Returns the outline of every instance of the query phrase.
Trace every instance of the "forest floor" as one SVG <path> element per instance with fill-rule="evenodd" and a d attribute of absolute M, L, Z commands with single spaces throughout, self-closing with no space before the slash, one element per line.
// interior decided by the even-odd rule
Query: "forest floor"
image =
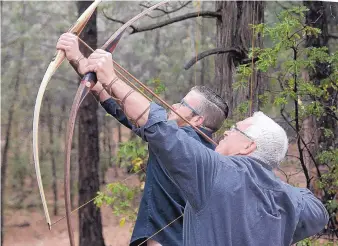
<path fill-rule="evenodd" d="M 4 241 L 4 246 L 52 246 L 69 245 L 69 240 L 66 219 L 64 219 L 53 226 L 50 232 L 45 221 L 44 214 L 40 205 L 39 207 L 33 206 L 20 209 L 9 208 L 5 210 L 5 224 L 4 228 L 5 232 Z M 104 206 L 101 209 L 103 229 L 103 235 L 106 246 L 124 246 L 128 245 L 131 235 L 132 223 L 126 223 L 122 228 L 119 224 L 119 218 L 114 215 L 110 207 Z M 118 178 L 115 177 L 115 169 L 108 169 L 106 177 L 106 181 L 121 181 L 128 178 L 126 183 L 131 186 L 140 185 L 137 175 L 131 175 L 120 169 Z M 63 182 L 62 179 L 59 183 L 59 197 L 59 212 L 60 216 L 52 216 L 52 194 L 46 193 L 49 200 L 49 210 L 51 214 L 51 221 L 53 222 L 62 217 L 65 213 L 65 209 L 63 203 Z M 77 212 L 72 215 L 72 220 L 74 231 L 75 242 L 78 246 L 78 219 Z M 100 189 L 104 189 L 103 185 Z"/>
<path fill-rule="evenodd" d="M 10 208 L 5 208 L 4 246 L 50 246 L 69 245 L 69 241 L 66 220 L 65 219 L 54 225 L 51 231 L 49 231 L 45 221 L 43 212 L 41 206 L 27 206 L 20 209 Z M 103 228 L 103 234 L 106 246 L 124 246 L 128 245 L 130 239 L 132 226 L 130 222 L 121 227 L 119 224 L 119 219 L 112 212 L 111 208 L 104 206 L 101 208 Z M 294 174 L 289 177 L 289 183 L 301 187 L 305 187 L 305 181 L 303 173 L 298 171 L 294 163 L 291 161 L 282 167 L 283 172 L 276 172 L 277 176 L 286 181 L 285 174 Z M 112 168 L 107 171 L 106 179 L 108 182 L 125 180 L 128 176 L 127 184 L 133 186 L 140 185 L 137 175 L 131 175 L 120 169 L 118 171 L 118 178 L 115 177 L 115 169 Z M 63 204 L 63 181 L 60 179 L 59 186 L 59 201 L 59 212 L 60 216 L 51 216 L 52 222 L 60 218 L 66 213 Z M 73 213 L 72 218 L 76 244 L 78 244 L 78 218 L 77 213 Z M 49 205 L 50 213 L 52 210 L 52 192 L 46 192 Z M 13 197 L 16 194 L 11 194 L 9 190 L 7 194 Z M 41 197 L 35 196 L 39 202 Z"/>

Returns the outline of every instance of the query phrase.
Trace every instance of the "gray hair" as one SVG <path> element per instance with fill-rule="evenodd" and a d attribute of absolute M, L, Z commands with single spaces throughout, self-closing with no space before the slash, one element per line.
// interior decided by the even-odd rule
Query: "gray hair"
<path fill-rule="evenodd" d="M 244 131 L 249 137 L 253 139 L 256 144 L 257 149 L 249 155 L 262 161 L 266 164 L 274 168 L 278 167 L 285 157 L 288 149 L 288 140 L 287 135 L 284 129 L 278 124 L 273 120 L 261 112 L 256 112 L 253 116 L 253 123 Z"/>
<path fill-rule="evenodd" d="M 228 106 L 226 102 L 218 95 L 210 89 L 204 86 L 194 86 L 190 91 L 196 92 L 202 96 L 202 101 L 196 109 L 204 118 L 203 125 L 211 130 L 216 131 L 222 126 L 223 122 L 228 116 Z"/>

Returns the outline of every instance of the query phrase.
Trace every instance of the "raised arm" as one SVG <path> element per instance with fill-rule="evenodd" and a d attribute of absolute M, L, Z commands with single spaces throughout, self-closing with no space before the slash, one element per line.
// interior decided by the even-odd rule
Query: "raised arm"
<path fill-rule="evenodd" d="M 183 130 L 179 128 L 175 122 L 166 120 L 166 111 L 161 107 L 153 103 L 150 108 L 150 111 L 147 123 L 139 129 L 141 135 L 149 144 L 149 148 L 156 155 L 158 162 L 167 169 L 171 177 L 178 185 L 189 202 L 192 207 L 197 210 L 201 209 L 210 196 L 221 162 L 220 157 L 217 153 L 203 145 L 202 143 L 191 137 Z"/>
<path fill-rule="evenodd" d="M 79 74 L 82 76 L 85 72 L 84 71 L 88 63 L 88 59 L 84 57 L 79 48 L 78 37 L 71 33 L 65 33 L 60 36 L 56 48 L 65 51 L 66 56 L 70 63 L 77 72 Z M 101 83 L 97 83 L 91 90 L 93 94 L 107 112 L 114 117 L 121 123 L 128 128 L 132 129 L 132 125 L 117 102 L 113 100 L 109 94 L 104 89 Z"/>
<path fill-rule="evenodd" d="M 329 217 L 327 211 L 320 200 L 315 197 L 308 189 L 301 189 L 302 197 L 301 205 L 302 204 L 299 221 L 297 225 L 295 233 L 293 237 L 293 244 L 299 241 L 314 235 L 318 233 L 323 230 L 325 226 L 328 222 Z"/>
<path fill-rule="evenodd" d="M 112 98 L 103 87 L 101 83 L 97 83 L 92 89 L 92 93 L 96 96 L 97 100 L 100 101 L 101 106 L 106 110 L 106 112 L 115 118 L 122 124 L 130 129 L 133 129 L 133 126 L 123 111 L 118 103 L 114 100 Z"/>
<path fill-rule="evenodd" d="M 145 140 L 149 142 L 149 147 L 155 154 L 160 164 L 164 166 L 172 177 L 182 190 L 192 206 L 198 209 L 202 207 L 210 194 L 217 173 L 220 156 L 213 151 L 208 149 L 200 143 L 186 134 L 183 130 L 179 129 L 175 122 L 167 121 L 166 111 L 161 107 L 153 103 L 151 105 L 148 100 L 139 93 L 135 91 L 128 85 L 121 80 L 117 78 L 113 70 L 112 58 L 110 54 L 102 50 L 97 50 L 88 58 L 88 65 L 85 72 L 93 71 L 96 72 L 98 80 L 106 89 L 122 102 L 121 105 L 126 115 L 139 126 L 138 131 L 140 136 Z"/>

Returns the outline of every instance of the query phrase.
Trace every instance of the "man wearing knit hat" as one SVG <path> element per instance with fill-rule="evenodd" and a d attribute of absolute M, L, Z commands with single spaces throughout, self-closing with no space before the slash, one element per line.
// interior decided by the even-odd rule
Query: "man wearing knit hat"
<path fill-rule="evenodd" d="M 124 101 L 125 114 L 138 124 L 134 129 L 143 139 L 149 143 L 149 147 L 157 157 L 158 163 L 166 169 L 173 180 L 179 187 L 186 198 L 187 202 L 184 212 L 184 245 L 201 246 L 212 245 L 289 245 L 320 232 L 328 221 L 328 215 L 324 206 L 308 189 L 293 187 L 276 178 L 271 169 L 278 166 L 285 156 L 287 151 L 288 141 L 285 131 L 275 122 L 261 112 L 256 113 L 251 117 L 239 122 L 228 131 L 224 132 L 224 139 L 220 142 L 215 151 L 208 149 L 195 139 L 191 138 L 171 120 L 167 120 L 167 114 L 165 110 L 155 103 L 151 103 L 139 93 L 135 92 L 125 83 L 117 78 L 114 72 L 111 55 L 103 50 L 96 50 L 89 58 L 84 72 L 96 72 L 98 80 L 104 87 L 110 84 L 110 91 L 119 99 Z"/>

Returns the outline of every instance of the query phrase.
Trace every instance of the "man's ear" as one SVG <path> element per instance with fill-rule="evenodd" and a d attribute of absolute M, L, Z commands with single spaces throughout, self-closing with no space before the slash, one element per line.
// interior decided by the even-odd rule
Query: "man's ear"
<path fill-rule="evenodd" d="M 239 153 L 241 155 L 248 155 L 254 151 L 255 151 L 257 147 L 256 143 L 252 141 L 253 142 L 249 143 L 246 147 L 241 149 Z"/>
<path fill-rule="evenodd" d="M 202 126 L 204 122 L 204 117 L 202 116 L 196 116 L 196 119 L 194 119 L 195 125 L 197 127 Z"/>

